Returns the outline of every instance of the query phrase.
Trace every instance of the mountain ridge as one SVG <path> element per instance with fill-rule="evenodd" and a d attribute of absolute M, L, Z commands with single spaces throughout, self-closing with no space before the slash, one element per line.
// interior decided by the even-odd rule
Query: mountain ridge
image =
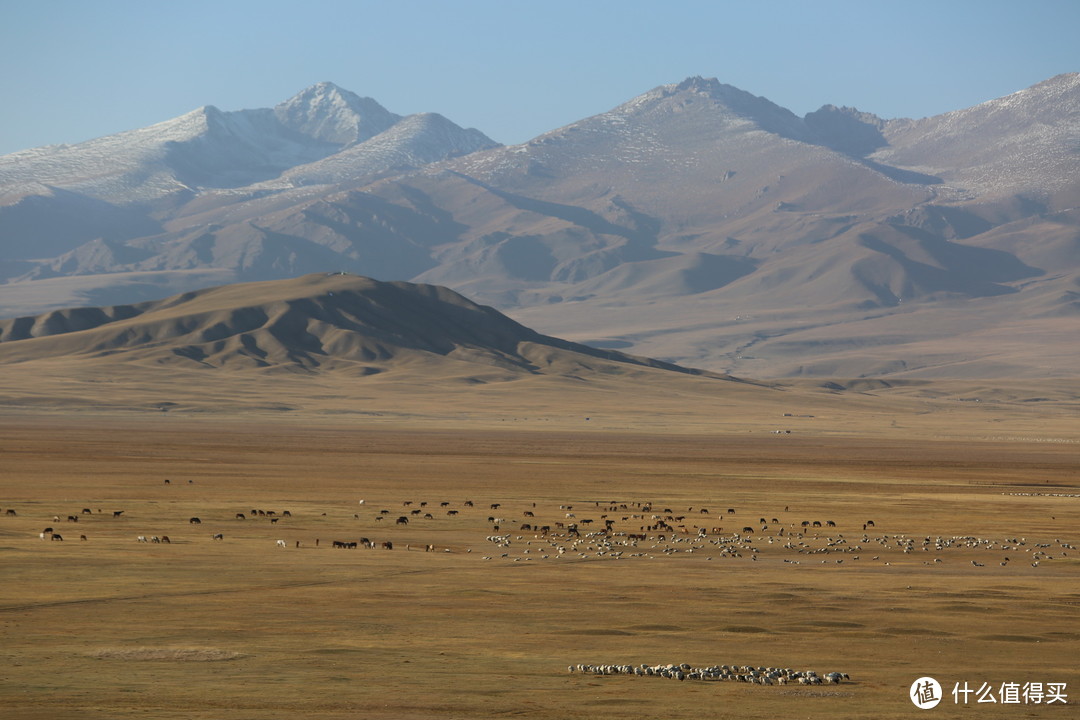
<path fill-rule="evenodd" d="M 18 301 L 40 282 L 65 291 L 51 307 L 89 297 L 122 302 L 132 279 L 160 277 L 176 290 L 211 273 L 238 281 L 275 279 L 324 269 L 446 285 L 554 334 L 606 343 L 730 373 L 768 377 L 861 367 L 851 347 L 869 347 L 859 374 L 950 373 L 958 364 L 934 360 L 925 343 L 946 325 L 973 356 L 963 373 L 1046 373 L 1033 346 L 1004 361 L 980 338 L 1009 318 L 1071 318 L 1080 277 L 1080 155 L 1074 151 L 1080 125 L 1080 74 L 1070 72 L 997 100 L 931 118 L 889 120 L 852 108 L 825 105 L 803 117 L 733 86 L 699 76 L 655 88 L 612 109 L 513 146 L 499 146 L 434 114 L 388 117 L 332 83 L 319 83 L 273 109 L 239 115 L 203 110 L 225 137 L 256 138 L 260 122 L 289 118 L 288 137 L 257 152 L 230 140 L 230 152 L 263 161 L 263 178 L 243 186 L 243 168 L 221 187 L 186 185 L 148 213 L 118 214 L 106 202 L 83 227 L 53 221 L 55 231 L 21 244 L 11 239 L 71 206 L 75 195 L 41 194 L 42 176 L 27 180 L 23 199 L 0 209 L 0 308 L 46 309 Z M 278 170 L 274 162 L 302 130 L 334 152 Z M 1040 340 L 1055 358 L 1065 358 L 1068 343 L 1052 332 Z M 4 159 L 0 157 L 0 196 L 19 197 L 19 190 L 4 182 Z M 866 338 L 866 319 L 898 328 Z M 831 340 L 801 340 L 824 326 L 835 328 Z M 905 325 L 936 309 L 943 319 Z M 376 117 L 360 131 L 359 109 Z M 1076 364 L 1066 361 L 1052 373 L 1074 373 Z M 107 296 L 109 277 L 117 278 L 115 297 Z M 389 128 L 360 139 L 395 117 Z"/>
<path fill-rule="evenodd" d="M 617 352 L 588 347 L 537 333 L 486 306 L 478 305 L 445 287 L 399 282 L 383 282 L 342 273 L 316 273 L 289 280 L 214 287 L 138 304 L 74 308 L 0 321 L 0 364 L 32 362 L 57 358 L 105 359 L 115 371 L 128 362 L 158 366 L 245 367 L 270 371 L 313 372 L 344 370 L 350 374 L 367 375 L 393 371 L 398 364 L 441 358 L 513 374 L 565 374 L 578 371 L 611 373 L 645 368 L 715 378 L 719 375 Z"/>

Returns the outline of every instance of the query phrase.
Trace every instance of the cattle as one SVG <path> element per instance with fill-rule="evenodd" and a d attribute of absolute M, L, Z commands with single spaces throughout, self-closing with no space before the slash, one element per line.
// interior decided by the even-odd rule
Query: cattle
<path fill-rule="evenodd" d="M 460 511 L 454 510 L 449 510 L 448 512 L 447 510 L 447 515 L 452 517 L 458 515 Z"/>
<path fill-rule="evenodd" d="M 92 514 L 92 511 L 88 508 L 83 508 L 80 513 L 87 515 Z"/>
<path fill-rule="evenodd" d="M 283 517 L 292 517 L 291 513 L 289 510 L 285 510 L 281 513 Z"/>
<path fill-rule="evenodd" d="M 386 541 L 381 544 L 383 549 L 390 550 L 394 549 L 393 548 L 393 543 L 390 541 Z"/>
<path fill-rule="evenodd" d="M 869 527 L 874 527 L 875 525 L 874 521 L 872 520 L 868 520 L 865 524 Z"/>
<path fill-rule="evenodd" d="M 733 508 L 728 508 L 727 510 L 727 514 L 735 514 L 736 512 L 737 511 Z"/>
<path fill-rule="evenodd" d="M 197 517 L 191 517 L 189 520 L 189 524 L 196 525 L 201 524 L 201 519 Z"/>
<path fill-rule="evenodd" d="M 271 524 L 276 524 L 279 520 L 281 518 L 276 518 L 276 517 L 270 519 Z"/>
<path fill-rule="evenodd" d="M 815 527 L 821 527 L 822 525 L 823 524 L 819 521 L 813 521 L 812 526 Z"/>
<path fill-rule="evenodd" d="M 78 522 L 79 519 L 78 516 L 69 516 L 71 515 L 67 516 L 67 521 L 70 522 Z"/>
<path fill-rule="evenodd" d="M 87 541 L 87 536 L 85 535 L 80 535 L 80 540 L 83 541 Z"/>
<path fill-rule="evenodd" d="M 832 520 L 828 520 L 827 522 L 826 520 L 826 526 L 829 527 L 836 527 L 836 523 Z"/>
<path fill-rule="evenodd" d="M 160 541 L 165 544 L 171 544 L 171 539 L 167 536 L 161 536 Z"/>
<path fill-rule="evenodd" d="M 285 541 L 280 539 L 276 541 L 277 546 L 282 548 L 286 548 L 287 546 Z"/>
<path fill-rule="evenodd" d="M 168 479 L 164 479 L 164 484 L 171 484 L 171 481 Z"/>
<path fill-rule="evenodd" d="M 212 537 L 213 540 L 223 540 L 223 534 L 219 533 L 218 534 L 214 534 Z"/>
<path fill-rule="evenodd" d="M 61 535 L 53 533 L 51 537 L 51 540 L 56 541 L 63 541 L 63 539 Z"/>
<path fill-rule="evenodd" d="M 120 510 L 121 511 L 113 511 L 112 516 L 114 518 L 118 518 L 122 515 L 124 511 Z"/>
<path fill-rule="evenodd" d="M 236 513 L 235 518 L 235 519 L 239 520 L 243 520 L 247 518 L 246 517 L 244 513 Z"/>
<path fill-rule="evenodd" d="M 16 511 L 13 509 L 8 509 L 5 514 L 6 516 L 13 517 L 17 515 Z"/>
<path fill-rule="evenodd" d="M 141 535 L 137 537 L 137 542 L 141 542 L 145 543 L 149 541 L 148 540 L 146 536 Z"/>
<path fill-rule="evenodd" d="M 409 521 L 408 517 L 404 516 L 400 516 L 396 521 L 397 526 L 398 525 L 407 525 Z"/>

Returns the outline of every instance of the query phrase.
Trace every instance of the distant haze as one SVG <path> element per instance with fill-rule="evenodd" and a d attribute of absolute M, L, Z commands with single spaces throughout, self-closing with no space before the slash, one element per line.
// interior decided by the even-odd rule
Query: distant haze
<path fill-rule="evenodd" d="M 891 120 L 832 104 L 803 117 L 750 91 L 701 75 L 658 86 L 605 111 L 544 133 L 528 143 L 507 147 L 434 111 L 403 116 L 333 83 L 320 82 L 269 108 L 227 112 L 207 105 L 170 120 L 76 145 L 36 148 L 0 157 L 0 316 L 34 315 L 77 305 L 123 305 L 213 285 L 344 271 L 383 280 L 406 280 L 451 288 L 547 335 L 743 377 L 1036 378 L 1073 376 L 1078 368 L 1074 325 L 1080 311 L 1080 156 L 1074 152 L 1080 105 L 1080 73 L 1064 73 L 986 103 L 921 120 Z M 23 319 L 13 326 L 49 327 L 52 320 Z"/>

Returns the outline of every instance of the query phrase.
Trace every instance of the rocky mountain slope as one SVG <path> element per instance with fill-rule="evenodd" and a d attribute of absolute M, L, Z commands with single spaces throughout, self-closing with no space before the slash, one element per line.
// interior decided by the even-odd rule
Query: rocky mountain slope
<path fill-rule="evenodd" d="M 554 335 L 736 374 L 758 376 L 1050 377 L 1076 374 L 1075 324 L 1080 302 L 1080 76 L 1070 73 L 980 106 L 921 120 L 891 120 L 830 104 L 801 118 L 773 103 L 714 80 L 696 78 L 656 88 L 610 111 L 560 128 L 519 146 L 501 147 L 434 114 L 401 118 L 330 84 L 317 85 L 272 110 L 225 113 L 208 108 L 155 127 L 64 149 L 38 149 L 0 159 L 0 314 L 11 315 L 82 303 L 125 303 L 213 283 L 280 278 L 328 270 L 446 285 Z"/>

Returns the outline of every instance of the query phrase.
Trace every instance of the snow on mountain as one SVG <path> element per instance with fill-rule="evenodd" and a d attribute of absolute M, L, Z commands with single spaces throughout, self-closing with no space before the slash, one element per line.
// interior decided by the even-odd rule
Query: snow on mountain
<path fill-rule="evenodd" d="M 291 133 L 278 122 L 271 110 L 222 111 L 207 105 L 180 117 L 140 129 L 128 131 L 73 145 L 48 146 L 0 157 L 0 186 L 10 193 L 23 184 L 37 183 L 57 187 L 121 205 L 145 202 L 176 194 L 192 194 L 199 186 L 226 187 L 242 185 L 277 175 L 286 168 L 327 156 L 335 146 Z"/>
<path fill-rule="evenodd" d="M 282 125 L 314 139 L 343 147 L 366 140 L 388 129 L 400 120 L 401 116 L 391 113 L 373 99 L 356 95 L 329 82 L 321 82 L 304 90 L 274 108 L 274 114 Z"/>
<path fill-rule="evenodd" d="M 968 108 L 921 120 L 892 121 L 885 125 L 884 134 L 888 144 L 873 155 L 874 159 L 915 169 L 945 178 L 964 196 L 1025 192 L 1050 197 L 1062 191 L 1068 193 L 1070 206 L 1078 201 L 1076 180 L 1080 169 L 1080 72 L 1060 75 L 1021 91 Z"/>
<path fill-rule="evenodd" d="M 12 202 L 35 192 L 31 187 L 53 186 L 121 205 L 145 203 L 171 197 L 191 198 L 203 189 L 239 188 L 279 177 L 284 171 L 323 159 L 381 136 L 377 142 L 332 164 L 344 178 L 366 174 L 365 161 L 382 171 L 396 166 L 411 167 L 495 144 L 477 131 L 464 131 L 446 120 L 420 117 L 406 118 L 402 127 L 386 136 L 403 119 L 369 98 L 364 98 L 322 81 L 273 108 L 225 112 L 208 105 L 166 122 L 73 145 L 48 146 L 0 157 L 0 197 Z M 395 141 L 404 143 L 409 147 L 394 148 Z M 355 171 L 347 170 L 354 162 L 359 164 Z"/>
<path fill-rule="evenodd" d="M 1080 277 L 1080 153 L 1080 76 L 1073 73 L 973 108 L 922 120 L 886 120 L 858 110 L 827 105 L 801 118 L 770 101 L 712 79 L 695 78 L 655 88 L 614 108 L 508 148 L 431 112 L 402 118 L 329 82 L 312 86 L 272 109 L 225 112 L 208 107 L 156 126 L 69 147 L 43 148 L 0 158 L 0 281 L 0 307 L 19 308 L 19 288 L 64 287 L 68 297 L 104 297 L 111 273 L 119 279 L 109 302 L 127 302 L 122 294 L 136 288 L 144 300 L 156 274 L 174 291 L 213 272 L 218 282 L 283 278 L 302 272 L 346 270 L 384 280 L 405 279 L 446 285 L 550 332 L 734 373 L 764 376 L 842 372 L 908 374 L 1013 372 L 1047 376 L 1059 371 L 1035 356 L 1069 357 L 1053 334 L 1003 355 L 979 345 L 1007 319 L 1075 318 Z M 925 349 L 944 338 L 954 350 L 940 355 Z M 968 348 L 973 359 L 956 365 L 957 348 Z M 56 307 L 36 301 L 24 313 Z"/>
<path fill-rule="evenodd" d="M 416 168 L 442 160 L 494 147 L 499 145 L 478 130 L 462 128 L 435 112 L 407 116 L 380 133 L 317 162 L 292 168 L 284 173 L 276 184 L 303 185 L 341 183 L 379 175 L 391 171 L 401 171 Z"/>

